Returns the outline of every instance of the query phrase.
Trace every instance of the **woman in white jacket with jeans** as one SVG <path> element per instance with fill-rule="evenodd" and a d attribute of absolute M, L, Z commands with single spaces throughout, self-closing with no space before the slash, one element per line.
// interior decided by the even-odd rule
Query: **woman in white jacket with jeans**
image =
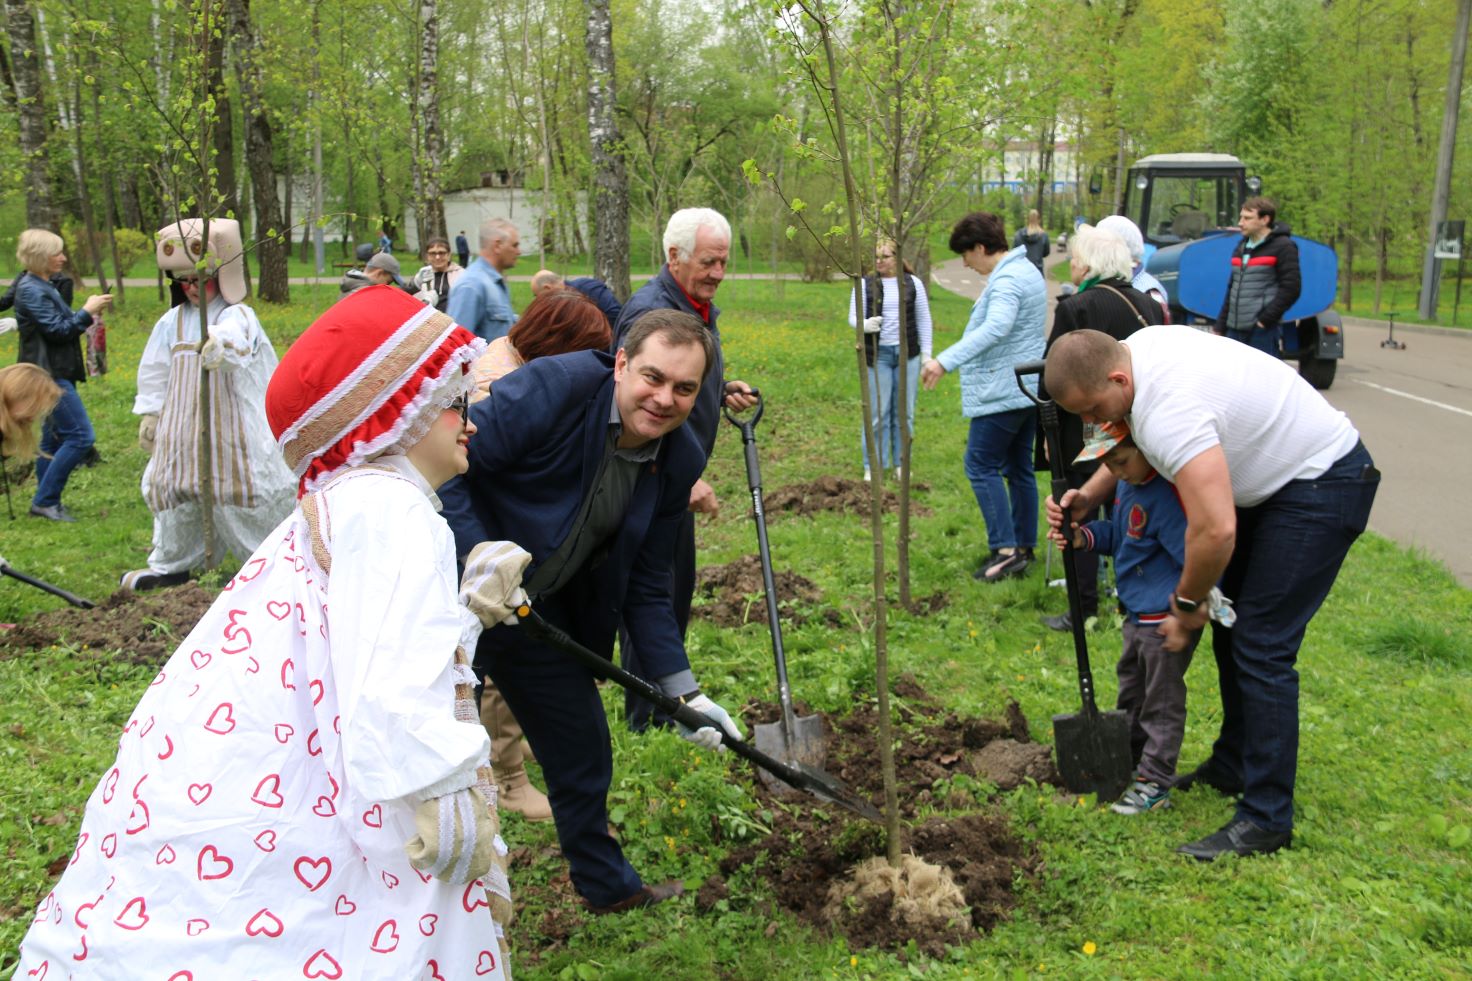
<path fill-rule="evenodd" d="M 948 243 L 968 267 L 989 280 L 975 304 L 961 339 L 922 367 L 922 383 L 930 390 L 946 372 L 960 370 L 963 414 L 971 419 L 964 466 L 987 528 L 990 554 L 972 576 L 988 583 L 1023 574 L 1029 566 L 1037 540 L 1038 496 L 1031 456 L 1037 423 L 1035 406 L 1017 386 L 1013 365 L 1042 357 L 1048 293 L 1042 275 L 1028 259 L 1025 245 L 1008 250 L 1003 221 L 994 213 L 974 212 L 959 220 Z"/>

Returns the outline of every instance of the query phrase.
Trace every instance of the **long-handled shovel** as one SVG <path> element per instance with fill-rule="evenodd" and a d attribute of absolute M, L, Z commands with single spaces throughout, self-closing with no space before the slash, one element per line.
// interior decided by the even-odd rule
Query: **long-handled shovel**
<path fill-rule="evenodd" d="M 39 579 L 20 572 L 11 567 L 4 559 L 0 557 L 0 575 L 8 576 L 61 598 L 73 606 L 85 609 L 95 608 L 95 604 L 68 591 Z"/>
<path fill-rule="evenodd" d="M 837 804 L 869 820 L 882 823 L 884 817 L 871 803 L 859 797 L 837 778 L 817 768 L 800 762 L 788 763 L 773 758 L 745 741 L 733 738 L 717 723 L 680 700 L 666 694 L 656 686 L 626 671 L 580 644 L 559 627 L 548 622 L 527 605 L 516 610 L 521 626 L 531 635 L 576 658 L 598 677 L 610 680 L 651 702 L 681 724 L 693 730 L 711 725 L 719 732 L 725 746 L 764 770 L 770 772 L 791 786 L 811 793 L 823 800 Z"/>
<path fill-rule="evenodd" d="M 1061 531 L 1064 541 L 1063 565 L 1077 662 L 1082 709 L 1079 713 L 1053 715 L 1056 764 L 1065 787 L 1073 793 L 1096 793 L 1100 799 L 1115 800 L 1130 785 L 1133 766 L 1128 717 L 1123 711 L 1099 711 L 1095 699 L 1093 679 L 1088 657 L 1081 593 L 1073 561 L 1073 521 L 1065 509 Z M 1054 502 L 1060 501 L 1067 487 L 1061 444 L 1058 409 L 1052 400 L 1039 398 L 1025 383 L 1026 376 L 1043 374 L 1044 361 L 1031 361 L 1013 366 L 1018 386 L 1039 408 L 1049 458 Z"/>
<path fill-rule="evenodd" d="M 780 627 L 774 577 L 763 505 L 762 486 L 754 430 L 764 411 L 764 403 L 758 393 L 756 408 L 749 418 L 738 417 L 728 409 L 724 410 L 726 419 L 741 431 L 744 446 L 746 470 L 756 526 L 769 626 L 774 654 L 781 714 L 780 722 L 756 724 L 754 731 L 754 741 L 756 748 L 772 757 L 791 763 L 819 767 L 827 760 L 822 720 L 816 715 L 796 716 L 793 706 Z M 773 791 L 786 789 L 774 774 L 764 770 L 760 775 Z"/>

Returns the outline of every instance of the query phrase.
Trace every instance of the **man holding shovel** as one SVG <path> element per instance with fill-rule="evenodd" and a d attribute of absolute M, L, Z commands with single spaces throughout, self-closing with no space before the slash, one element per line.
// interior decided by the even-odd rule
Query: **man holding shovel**
<path fill-rule="evenodd" d="M 1102 331 L 1080 330 L 1058 339 L 1047 356 L 1045 378 L 1055 402 L 1089 422 L 1127 422 L 1148 461 L 1177 487 L 1187 518 L 1184 567 L 1171 599 L 1169 615 L 1160 628 L 1167 650 L 1181 650 L 1191 632 L 1207 624 L 1207 596 L 1217 583 L 1237 608 L 1234 627 L 1211 624 L 1223 703 L 1223 727 L 1208 761 L 1176 783 L 1178 790 L 1202 782 L 1226 793 L 1241 793 L 1235 816 L 1220 830 L 1177 851 L 1206 862 L 1225 854 L 1267 854 L 1291 844 L 1298 743 L 1298 675 L 1294 664 L 1308 623 L 1324 600 L 1352 543 L 1365 528 L 1380 477 L 1354 426 L 1279 359 L 1221 337 L 1168 325 L 1143 328 L 1121 343 Z M 1109 493 L 1113 478 L 1102 469 L 1083 488 L 1064 493 L 1061 504 L 1078 516 L 1100 505 Z M 1050 500 L 1047 513 L 1054 528 L 1061 527 L 1061 507 Z"/>
<path fill-rule="evenodd" d="M 500 379 L 469 411 L 477 431 L 469 445 L 469 473 L 439 491 L 462 560 L 481 541 L 513 541 L 531 555 L 524 573 L 476 558 L 467 564 L 462 594 L 473 611 L 484 583 L 491 595 L 505 595 L 504 579 L 520 580 L 537 614 L 606 659 L 621 621 L 644 653 L 647 675 L 661 690 L 720 724 L 732 738 L 742 737 L 731 717 L 696 686 L 674 614 L 669 573 L 678 531 L 706 456 L 685 424 L 713 361 L 713 342 L 704 324 L 688 313 L 658 309 L 632 325 L 617 356 L 589 351 L 535 360 Z M 613 771 L 608 725 L 592 671 L 564 652 L 531 636 L 526 628 L 501 623 L 496 604 L 489 605 L 474 664 L 476 677 L 490 676 L 521 724 L 542 767 L 560 843 L 575 887 L 594 913 L 616 913 L 662 901 L 683 891 L 679 882 L 645 886 L 609 832 L 606 798 Z M 710 725 L 681 734 L 708 749 L 720 745 L 721 734 Z"/>

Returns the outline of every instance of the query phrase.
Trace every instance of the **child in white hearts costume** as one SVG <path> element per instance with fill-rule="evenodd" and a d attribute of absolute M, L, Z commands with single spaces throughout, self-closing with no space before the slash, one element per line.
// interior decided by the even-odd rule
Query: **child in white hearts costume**
<path fill-rule="evenodd" d="M 465 441 L 473 430 L 461 414 L 481 340 L 393 287 L 370 287 L 354 292 L 326 312 L 285 355 L 266 394 L 267 415 L 303 492 L 298 508 L 265 540 L 157 675 L 120 735 L 118 756 L 89 799 L 71 864 L 41 903 L 20 950 L 18 977 L 139 979 L 300 978 L 467 979 L 509 977 L 498 936 L 511 909 L 488 766 L 488 739 L 469 700 L 474 679 L 465 661 L 482 625 L 459 599 L 452 535 L 437 511 L 434 487 L 466 467 Z M 505 617 L 510 608 L 485 601 L 498 581 L 503 602 L 514 604 L 525 556 L 508 543 L 486 543 L 470 558 L 484 617 Z"/>
<path fill-rule="evenodd" d="M 177 303 L 156 322 L 140 360 L 133 412 L 140 416 L 139 443 L 151 456 L 142 478 L 142 492 L 154 516 L 153 548 L 146 567 L 123 575 L 124 588 L 146 589 L 183 583 L 205 557 L 201 492 L 199 400 L 202 376 L 210 387 L 209 437 L 212 455 L 213 514 L 219 554 L 230 549 L 238 559 L 250 555 L 292 509 L 296 483 L 283 461 L 264 414 L 263 398 L 278 358 L 254 311 L 243 303 L 246 291 L 239 223 L 229 219 L 210 220 L 208 244 L 202 240 L 203 222 L 193 218 L 174 222 L 155 233 L 158 267 L 170 275 Z M 210 338 L 200 347 L 200 302 L 207 306 Z"/>

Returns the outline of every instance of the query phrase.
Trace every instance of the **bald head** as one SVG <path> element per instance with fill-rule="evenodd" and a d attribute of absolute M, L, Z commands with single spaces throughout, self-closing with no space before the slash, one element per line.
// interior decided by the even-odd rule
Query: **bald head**
<path fill-rule="evenodd" d="M 1133 383 L 1128 349 L 1113 337 L 1100 331 L 1080 330 L 1066 333 L 1053 344 L 1047 356 L 1043 377 L 1050 395 L 1061 407 L 1090 421 L 1119 421 L 1129 412 L 1133 397 Z"/>
<path fill-rule="evenodd" d="M 539 296 L 546 292 L 554 291 L 563 287 L 565 282 L 563 275 L 543 268 L 533 275 L 531 282 L 531 289 L 534 295 Z"/>

